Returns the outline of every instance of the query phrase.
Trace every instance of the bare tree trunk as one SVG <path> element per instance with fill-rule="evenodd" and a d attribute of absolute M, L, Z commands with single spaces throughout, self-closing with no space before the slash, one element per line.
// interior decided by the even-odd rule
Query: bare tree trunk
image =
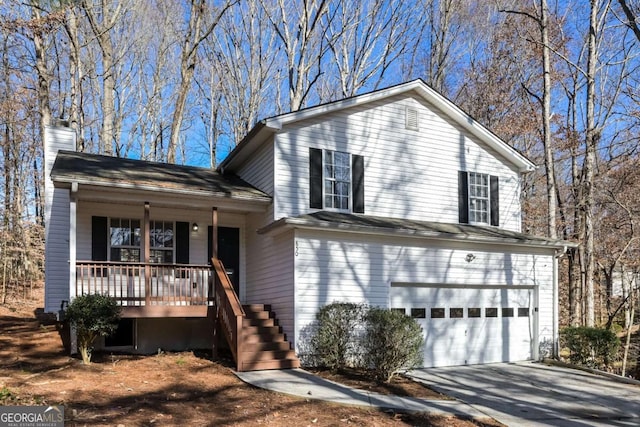
<path fill-rule="evenodd" d="M 556 221 L 556 191 L 555 172 L 553 152 L 551 144 L 551 128 L 550 124 L 551 110 L 551 78 L 550 51 L 548 29 L 548 15 L 547 0 L 540 0 L 540 26 L 542 42 L 543 64 L 543 110 L 542 112 L 544 148 L 545 152 L 545 161 L 547 188 L 547 199 L 548 211 L 547 216 L 548 231 L 548 236 L 553 239 L 557 238 Z"/>
<path fill-rule="evenodd" d="M 580 208 L 584 223 L 583 246 L 584 261 L 585 311 L 585 325 L 591 327 L 595 326 L 595 296 L 594 289 L 595 267 L 594 251 L 595 249 L 593 215 L 594 199 L 594 181 L 596 153 L 598 138 L 595 122 L 595 98 L 596 94 L 595 81 L 597 54 L 596 37 L 599 0 L 591 0 L 589 33 L 588 38 L 587 83 L 586 116 L 586 126 L 585 157 L 583 167 L 583 176 L 582 183 L 583 193 L 580 202 Z"/>
<path fill-rule="evenodd" d="M 628 21 L 624 23 L 631 29 L 639 42 L 640 40 L 640 28 L 637 22 L 638 16 L 634 12 L 629 5 L 626 0 L 618 0 L 619 3 Z"/>
<path fill-rule="evenodd" d="M 46 62 L 46 55 L 41 28 L 35 28 L 32 35 L 35 55 L 35 66 L 38 76 L 38 82 L 37 89 L 40 117 L 40 122 L 41 134 L 44 135 L 44 126 L 51 124 L 51 112 L 49 94 L 50 80 L 49 73 Z M 31 9 L 33 18 L 37 20 L 41 19 L 40 8 L 36 6 L 35 2 L 32 0 L 32 5 Z"/>
<path fill-rule="evenodd" d="M 69 53 L 70 81 L 69 85 L 70 93 L 70 103 L 69 118 L 71 128 L 75 129 L 78 136 L 76 150 L 81 152 L 85 151 L 83 134 L 84 124 L 82 108 L 82 88 L 81 84 L 83 76 L 82 65 L 80 61 L 80 48 L 78 34 L 78 24 L 76 8 L 71 6 L 64 24 L 70 44 Z"/>
<path fill-rule="evenodd" d="M 635 302 L 636 304 L 635 291 L 633 285 L 631 285 L 630 293 L 632 292 L 629 299 L 630 313 L 630 318 L 631 320 L 627 326 L 624 348 L 623 355 L 621 376 L 622 374 L 623 378 L 626 374 L 627 363 L 629 352 L 631 335 L 632 333 L 633 321 L 635 313 Z"/>
<path fill-rule="evenodd" d="M 282 42 L 287 62 L 287 75 L 290 106 L 290 111 L 296 111 L 302 108 L 308 96 L 322 74 L 321 63 L 323 58 L 334 40 L 325 40 L 329 37 L 328 30 L 334 16 L 327 0 L 316 0 L 304 1 L 301 6 L 282 0 L 276 0 L 277 5 L 267 5 L 265 0 L 260 0 L 275 31 Z M 337 34 L 331 34 L 332 39 L 336 38 Z"/>
<path fill-rule="evenodd" d="M 210 24 L 203 31 L 202 24 L 207 9 L 204 0 L 192 0 L 191 3 L 189 20 L 187 30 L 182 47 L 180 71 L 180 77 L 177 97 L 174 108 L 170 139 L 167 151 L 167 161 L 174 164 L 176 160 L 176 153 L 179 142 L 180 132 L 182 125 L 187 98 L 193 79 L 197 62 L 197 52 L 200 45 L 211 33 L 215 28 L 224 14 L 236 1 L 229 0 L 220 8 Z"/>
<path fill-rule="evenodd" d="M 114 145 L 117 152 L 119 149 L 114 132 L 116 108 L 115 101 L 114 47 L 110 32 L 120 15 L 122 4 L 120 1 L 113 11 L 108 2 L 103 2 L 99 11 L 95 12 L 92 5 L 90 5 L 84 0 L 82 5 L 94 35 L 99 45 L 101 53 L 102 69 L 102 96 L 101 100 L 102 118 L 102 124 L 100 132 L 100 139 L 99 144 L 101 152 L 108 155 L 114 155 Z"/>
<path fill-rule="evenodd" d="M 3 157 L 4 198 L 4 208 L 2 225 L 6 234 L 5 240 L 9 238 L 11 223 L 10 225 L 11 197 L 13 187 L 12 182 L 13 175 L 11 169 L 12 162 L 11 158 L 12 130 L 11 128 L 13 120 L 8 116 L 10 112 L 6 111 L 7 117 L 3 117 L 4 127 L 4 140 L 2 145 Z M 4 92 L 2 96 L 6 99 L 10 99 L 10 94 L 11 80 L 9 72 L 8 38 L 4 38 L 2 57 L 3 61 L 2 64 Z M 7 257 L 6 252 L 2 255 Z"/>
<path fill-rule="evenodd" d="M 583 306 L 584 286 L 583 264 L 584 266 L 583 255 L 583 248 L 582 246 L 572 252 L 572 256 L 569 258 L 570 264 L 570 271 L 573 273 L 570 279 L 570 304 L 571 322 L 572 326 L 576 326 L 584 324 L 583 317 L 584 311 Z M 573 147 L 571 151 L 571 169 L 574 200 L 579 200 L 581 192 L 580 185 L 580 173 L 577 161 L 578 158 L 577 147 Z M 583 224 L 582 217 L 577 206 L 573 218 L 574 237 L 581 238 L 583 234 Z"/>

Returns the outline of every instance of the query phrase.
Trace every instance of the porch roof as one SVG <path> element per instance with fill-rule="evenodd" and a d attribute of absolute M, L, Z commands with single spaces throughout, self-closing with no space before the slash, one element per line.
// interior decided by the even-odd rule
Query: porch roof
<path fill-rule="evenodd" d="M 272 197 L 232 174 L 222 174 L 212 169 L 155 162 L 68 151 L 59 151 L 52 169 L 51 178 L 55 185 L 62 186 L 83 185 L 116 189 L 148 191 L 205 197 L 240 200 L 268 204 Z"/>
<path fill-rule="evenodd" d="M 268 225 L 257 232 L 265 234 L 275 233 L 279 230 L 295 228 L 318 229 L 328 231 L 335 231 L 424 238 L 443 240 L 499 244 L 508 245 L 562 249 L 569 247 L 578 247 L 576 243 L 525 234 L 490 226 L 445 223 L 351 214 L 338 212 L 321 211 L 310 214 L 295 217 L 283 218 Z"/>

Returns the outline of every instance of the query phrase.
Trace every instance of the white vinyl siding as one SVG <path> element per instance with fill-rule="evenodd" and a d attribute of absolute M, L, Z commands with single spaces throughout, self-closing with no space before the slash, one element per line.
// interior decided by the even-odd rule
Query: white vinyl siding
<path fill-rule="evenodd" d="M 70 295 L 70 272 L 69 265 L 70 253 L 69 249 L 70 229 L 70 193 L 68 189 L 54 188 L 50 175 L 58 150 L 75 150 L 76 139 L 74 130 L 65 128 L 45 127 L 45 163 L 44 167 L 45 189 L 45 312 L 58 312 L 62 301 L 69 301 Z"/>
<path fill-rule="evenodd" d="M 467 133 L 421 100 L 405 95 L 329 114 L 320 117 L 292 124 L 275 136 L 275 219 L 308 213 L 309 187 L 309 146 L 364 156 L 365 172 L 365 211 L 368 215 L 454 223 L 458 222 L 458 170 L 468 170 L 498 176 L 500 180 L 500 225 L 507 230 L 520 231 L 520 187 L 519 174 L 494 151 L 479 143 Z M 420 131 L 407 130 L 405 126 L 406 107 L 414 108 L 419 112 Z"/>
<path fill-rule="evenodd" d="M 254 230 L 264 223 L 264 216 L 260 214 L 250 214 L 247 220 L 247 227 L 250 231 L 247 235 L 247 259 L 251 260 L 247 266 L 246 303 L 270 304 L 278 319 L 281 326 L 290 339 L 293 337 L 294 323 L 294 251 L 293 232 L 282 233 L 274 237 L 256 234 Z"/>
<path fill-rule="evenodd" d="M 268 141 L 264 142 L 258 150 L 250 156 L 247 160 L 236 172 L 238 176 L 248 183 L 268 194 L 272 196 L 274 187 L 274 180 L 273 161 L 274 157 L 273 150 L 273 139 L 269 139 Z"/>
<path fill-rule="evenodd" d="M 295 244 L 296 288 L 296 339 L 313 320 L 316 312 L 321 306 L 337 301 L 366 302 L 373 306 L 390 307 L 390 284 L 405 284 L 418 283 L 433 286 L 498 286 L 518 288 L 530 287 L 544 296 L 539 302 L 539 324 L 540 340 L 552 340 L 553 318 L 553 267 L 553 256 L 551 251 L 534 250 L 530 253 L 525 253 L 520 249 L 501 246 L 459 244 L 408 238 L 396 238 L 340 233 L 326 233 L 298 230 L 296 234 Z M 470 263 L 466 260 L 468 253 L 473 253 L 475 257 Z"/>
<path fill-rule="evenodd" d="M 69 240 L 70 220 L 69 209 L 70 203 L 69 190 L 63 189 L 55 189 L 50 199 L 46 201 L 50 208 L 47 223 L 45 259 L 45 287 L 46 291 L 45 312 L 56 312 L 60 309 L 60 305 L 63 300 L 69 301 L 70 293 L 69 289 L 70 283 L 69 256 Z"/>

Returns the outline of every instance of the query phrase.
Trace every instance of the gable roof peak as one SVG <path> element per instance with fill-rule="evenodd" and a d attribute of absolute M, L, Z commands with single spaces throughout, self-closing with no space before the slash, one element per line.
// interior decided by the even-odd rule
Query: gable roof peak
<path fill-rule="evenodd" d="M 492 148 L 513 164 L 521 172 L 529 172 L 537 168 L 533 163 L 517 151 L 443 95 L 434 89 L 421 79 L 416 79 L 410 81 L 370 92 L 315 106 L 305 108 L 300 110 L 266 118 L 258 123 L 235 148 L 220 165 L 220 170 L 231 169 L 245 159 L 267 139 L 269 135 L 276 133 L 286 126 L 299 121 L 308 119 L 403 94 L 413 92 L 429 103 L 437 108 L 454 122 Z"/>

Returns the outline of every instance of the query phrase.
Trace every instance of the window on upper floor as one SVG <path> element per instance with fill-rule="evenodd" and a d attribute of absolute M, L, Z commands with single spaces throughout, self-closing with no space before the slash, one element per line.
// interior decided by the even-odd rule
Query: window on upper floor
<path fill-rule="evenodd" d="M 351 161 L 349 153 L 325 150 L 323 163 L 324 167 L 324 208 L 332 208 L 340 210 L 349 210 L 351 187 Z"/>
<path fill-rule="evenodd" d="M 459 196 L 458 200 L 459 206 L 459 223 L 483 224 L 499 226 L 499 180 L 497 176 L 473 172 L 459 171 Z"/>
<path fill-rule="evenodd" d="M 489 176 L 490 175 L 470 172 L 468 175 L 469 197 L 469 223 L 489 223 L 489 204 L 490 200 L 489 193 Z"/>
<path fill-rule="evenodd" d="M 364 213 L 364 160 L 363 156 L 337 151 L 310 148 L 310 194 L 310 207 L 314 209 L 333 209 L 358 213 Z"/>

